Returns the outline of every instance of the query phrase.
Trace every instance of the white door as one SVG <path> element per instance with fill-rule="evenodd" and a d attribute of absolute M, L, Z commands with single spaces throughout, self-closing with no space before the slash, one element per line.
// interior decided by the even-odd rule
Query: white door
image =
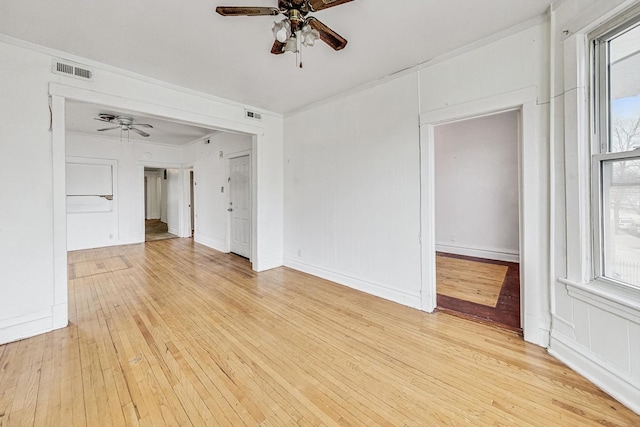
<path fill-rule="evenodd" d="M 251 253 L 251 192 L 250 159 L 248 155 L 230 159 L 230 205 L 229 209 L 231 213 L 231 252 L 249 258 Z"/>
<path fill-rule="evenodd" d="M 194 236 L 195 224 L 195 208 L 194 185 L 194 170 L 189 171 L 190 179 L 190 200 L 189 204 L 190 212 L 190 232 L 189 236 L 192 237 Z"/>

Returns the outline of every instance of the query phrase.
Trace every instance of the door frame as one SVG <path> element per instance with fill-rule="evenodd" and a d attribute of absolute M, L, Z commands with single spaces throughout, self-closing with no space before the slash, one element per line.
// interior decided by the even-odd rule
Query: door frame
<path fill-rule="evenodd" d="M 484 117 L 488 117 L 513 112 L 517 113 L 515 117 L 516 127 L 515 144 L 517 167 L 517 181 L 514 185 L 516 186 L 518 205 L 518 254 L 505 251 L 500 253 L 502 256 L 496 256 L 492 259 L 503 262 L 520 263 L 521 259 L 520 254 L 521 247 L 520 242 L 520 237 L 522 234 L 522 226 L 520 222 L 522 215 L 522 201 L 520 193 L 521 187 L 521 172 L 520 170 L 522 162 L 521 144 L 522 134 L 522 113 L 521 108 L 514 108 L 462 119 L 443 122 L 433 126 L 434 132 L 433 144 L 434 148 L 433 160 L 434 164 L 433 172 L 434 176 L 434 201 L 437 190 L 435 187 L 435 165 L 438 161 L 435 151 L 435 131 L 438 127 L 451 124 L 464 122 Z M 523 322 L 522 284 L 523 280 L 521 275 L 519 275 L 519 290 L 520 298 L 519 323 L 521 329 Z M 477 255 L 472 252 L 485 252 L 481 250 L 470 250 L 468 251 L 461 251 L 459 255 L 488 258 L 481 253 Z M 434 258 L 434 265 L 437 265 L 437 243 L 436 250 L 433 254 Z M 434 213 L 434 237 L 438 225 Z M 460 200 L 460 195 L 453 193 L 453 197 Z M 436 282 L 436 308 L 437 306 L 437 280 Z M 484 179 L 484 175 L 479 175 L 478 179 Z M 435 267 L 435 273 L 437 278 L 437 267 Z M 495 255 L 499 254 L 496 250 Z"/>
<path fill-rule="evenodd" d="M 261 140 L 265 135 L 262 127 L 223 118 L 219 116 L 207 115 L 197 112 L 195 108 L 189 109 L 178 109 L 149 100 L 145 101 L 123 97 L 115 93 L 107 93 L 51 82 L 49 88 L 51 115 L 52 167 L 53 242 L 53 300 L 51 330 L 62 328 L 68 325 L 68 267 L 66 213 L 66 120 L 65 107 L 67 100 L 91 103 L 118 110 L 131 111 L 212 129 L 247 134 L 252 136 L 252 150 L 254 156 L 252 162 L 252 175 L 257 178 L 257 158 Z M 257 241 L 259 228 L 256 215 L 257 207 L 256 181 L 251 183 L 255 185 L 252 191 L 253 212 L 252 237 L 252 269 L 259 271 L 270 265 L 269 260 L 265 260 L 265 266 L 260 265 L 257 250 Z M 184 206 L 183 202 L 179 208 L 183 219 Z M 140 166 L 141 174 L 144 177 L 144 167 Z M 139 182 L 144 185 L 142 178 Z"/>
<path fill-rule="evenodd" d="M 185 237 L 186 230 L 184 228 L 184 217 L 185 213 L 181 201 L 184 200 L 183 176 L 182 172 L 184 167 L 178 163 L 168 163 L 144 161 L 138 161 L 137 165 L 139 173 L 141 176 L 142 184 L 145 185 L 145 168 L 170 169 L 175 169 L 179 170 L 180 183 L 179 184 L 180 192 L 178 195 L 178 237 Z M 142 238 L 144 242 L 146 239 L 145 223 L 146 217 L 143 211 L 142 222 L 142 231 L 143 235 Z M 167 203 L 167 211 L 168 209 L 168 200 L 163 200 L 161 195 L 161 203 L 159 215 L 160 219 L 162 219 L 162 203 Z M 163 179 L 159 174 L 158 177 L 161 181 Z M 146 201 L 144 200 L 141 202 L 144 203 L 146 208 Z"/>
<path fill-rule="evenodd" d="M 422 311 L 434 312 L 437 298 L 435 270 L 435 169 L 434 165 L 435 139 L 434 129 L 438 125 L 515 109 L 520 111 L 519 165 L 520 263 L 521 323 L 525 340 L 546 347 L 549 342 L 550 320 L 550 302 L 549 290 L 544 272 L 549 270 L 545 259 L 546 249 L 540 236 L 549 234 L 542 215 L 535 209 L 540 205 L 538 201 L 543 190 L 540 185 L 541 173 L 539 167 L 545 160 L 540 149 L 536 126 L 539 111 L 536 102 L 536 87 L 531 87 L 496 96 L 422 113 L 420 117 L 420 149 L 421 211 L 420 215 L 421 257 L 421 283 Z"/>
<path fill-rule="evenodd" d="M 254 251 L 256 239 L 255 240 L 256 229 L 253 225 L 255 223 L 256 211 L 255 206 L 256 196 L 254 178 L 254 157 L 252 154 L 253 149 L 249 149 L 231 153 L 224 155 L 225 161 L 225 172 L 227 177 L 230 178 L 231 169 L 230 166 L 230 160 L 235 158 L 248 156 L 250 167 L 249 171 L 250 175 L 250 190 L 251 195 L 250 200 L 250 214 L 251 216 L 250 221 L 252 225 L 251 230 L 250 229 L 251 236 L 249 252 L 250 253 L 249 260 L 252 262 L 254 258 L 255 251 Z M 231 240 L 232 236 L 231 227 L 231 212 L 227 211 L 226 250 L 231 254 Z M 228 207 L 231 200 L 231 192 L 230 185 L 227 185 L 228 190 L 226 194 L 226 203 Z"/>
<path fill-rule="evenodd" d="M 186 237 L 195 238 L 195 226 L 196 221 L 195 202 L 196 197 L 195 180 L 195 169 L 193 164 L 184 164 L 182 170 L 183 187 L 182 185 L 184 197 L 182 202 L 184 205 L 185 214 L 181 224 L 183 235 L 180 237 Z M 191 175 L 193 172 L 193 189 L 191 182 Z"/>

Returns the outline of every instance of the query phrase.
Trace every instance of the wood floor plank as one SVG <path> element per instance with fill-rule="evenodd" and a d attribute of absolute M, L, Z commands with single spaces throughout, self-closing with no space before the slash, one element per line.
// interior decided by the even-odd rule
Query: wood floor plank
<path fill-rule="evenodd" d="M 462 317 L 475 319 L 481 322 L 497 325 L 518 332 L 522 332 L 520 306 L 520 265 L 517 263 L 464 256 L 441 252 L 436 252 L 437 310 L 445 311 Z"/>
<path fill-rule="evenodd" d="M 463 259 L 440 256 L 436 256 L 436 272 L 437 292 L 443 295 L 472 302 L 491 307 L 495 307 L 508 269 L 506 266 L 479 262 Z"/>
<path fill-rule="evenodd" d="M 517 334 L 464 320 L 444 313 L 426 314 L 283 267 L 255 274 L 246 259 L 210 250 L 187 239 L 175 239 L 69 253 L 70 270 L 69 295 L 70 327 L 46 335 L 0 346 L 0 425 L 131 426 L 192 425 L 269 426 L 389 425 L 618 426 L 640 425 L 640 418 L 540 349 L 524 342 Z"/>

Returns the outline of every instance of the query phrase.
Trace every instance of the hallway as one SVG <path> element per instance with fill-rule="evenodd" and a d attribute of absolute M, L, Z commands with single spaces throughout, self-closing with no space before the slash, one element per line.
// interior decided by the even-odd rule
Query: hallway
<path fill-rule="evenodd" d="M 154 219 L 152 220 L 145 220 L 145 242 L 146 242 L 176 238 L 179 236 L 169 233 L 167 224 L 158 219 Z"/>

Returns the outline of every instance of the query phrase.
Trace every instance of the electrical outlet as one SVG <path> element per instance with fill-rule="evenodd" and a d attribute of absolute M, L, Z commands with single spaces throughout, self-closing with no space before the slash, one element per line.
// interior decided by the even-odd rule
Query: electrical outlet
<path fill-rule="evenodd" d="M 109 238 L 111 241 L 114 237 L 114 234 L 109 234 Z"/>
<path fill-rule="evenodd" d="M 224 186 L 222 186 L 221 189 L 221 193 L 224 193 Z"/>
<path fill-rule="evenodd" d="M 456 240 L 456 235 L 454 234 L 450 234 L 450 240 L 451 242 L 455 242 Z"/>
<path fill-rule="evenodd" d="M 297 256 L 300 257 L 301 257 L 301 252 L 302 254 L 301 249 L 298 249 L 297 252 Z"/>

